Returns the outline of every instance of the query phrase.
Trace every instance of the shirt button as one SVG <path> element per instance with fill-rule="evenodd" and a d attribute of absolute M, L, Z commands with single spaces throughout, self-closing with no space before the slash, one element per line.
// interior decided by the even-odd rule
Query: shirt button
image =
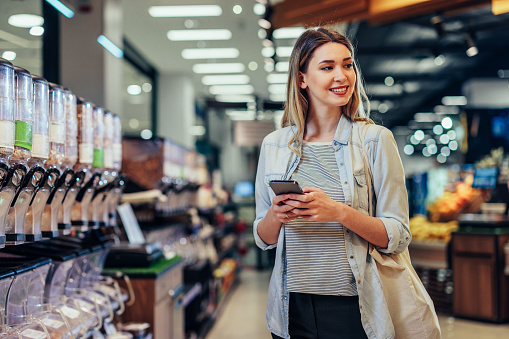
<path fill-rule="evenodd" d="M 344 164 L 345 163 L 340 163 L 340 166 L 343 166 Z"/>
<path fill-rule="evenodd" d="M 350 259 L 354 259 L 354 256 L 352 255 L 351 254 Z"/>
<path fill-rule="evenodd" d="M 359 308 L 362 309 L 362 305 L 360 305 Z"/>
<path fill-rule="evenodd" d="M 347 182 L 346 180 L 344 183 L 345 185 L 349 183 Z"/>
<path fill-rule="evenodd" d="M 349 230 L 347 228 L 346 232 L 349 233 Z"/>
<path fill-rule="evenodd" d="M 361 280 L 359 280 L 358 282 L 357 280 L 357 285 L 361 285 Z"/>

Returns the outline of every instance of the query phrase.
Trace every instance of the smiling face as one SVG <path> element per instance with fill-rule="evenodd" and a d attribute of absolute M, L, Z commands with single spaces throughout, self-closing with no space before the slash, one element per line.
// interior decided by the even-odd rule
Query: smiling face
<path fill-rule="evenodd" d="M 300 88 L 306 90 L 309 101 L 310 107 L 317 109 L 321 107 L 327 108 L 338 107 L 346 105 L 352 96 L 355 87 L 356 77 L 354 69 L 353 60 L 350 52 L 346 46 L 340 43 L 331 42 L 323 45 L 317 48 L 309 62 L 306 73 L 300 72 Z"/>

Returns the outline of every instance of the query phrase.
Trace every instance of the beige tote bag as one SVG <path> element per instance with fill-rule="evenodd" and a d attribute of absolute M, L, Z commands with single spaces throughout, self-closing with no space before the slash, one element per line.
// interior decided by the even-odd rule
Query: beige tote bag
<path fill-rule="evenodd" d="M 409 254 L 408 249 L 401 253 L 388 256 L 379 252 L 373 245 L 369 244 L 369 254 L 376 262 L 384 295 L 395 330 L 395 339 L 432 339 L 441 338 L 440 327 L 433 303 L 412 265 Z M 372 173 L 364 143 L 369 129 L 369 124 L 360 124 L 362 129 L 361 133 L 363 154 L 369 198 L 369 214 L 373 216 L 373 206 L 374 198 Z"/>

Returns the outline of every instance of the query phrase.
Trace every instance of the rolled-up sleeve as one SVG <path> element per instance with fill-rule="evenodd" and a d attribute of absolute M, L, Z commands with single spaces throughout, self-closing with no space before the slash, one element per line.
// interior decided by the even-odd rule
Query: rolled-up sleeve
<path fill-rule="evenodd" d="M 261 220 L 265 217 L 271 205 L 271 201 L 267 187 L 265 183 L 265 140 L 262 144 L 260 154 L 257 170 L 255 185 L 256 216 L 256 218 L 253 224 L 253 232 L 256 245 L 263 250 L 275 248 L 277 244 L 267 244 L 262 240 L 257 231 L 258 225 Z"/>
<path fill-rule="evenodd" d="M 389 241 L 387 248 L 377 248 L 380 252 L 397 254 L 403 252 L 407 247 L 411 241 L 411 234 L 409 228 L 409 209 L 404 170 L 395 140 L 391 131 L 385 128 L 382 128 L 378 137 L 370 143 L 372 155 L 372 170 L 374 190 L 376 195 L 376 212 L 375 216 L 382 221 L 386 229 L 388 235 Z"/>

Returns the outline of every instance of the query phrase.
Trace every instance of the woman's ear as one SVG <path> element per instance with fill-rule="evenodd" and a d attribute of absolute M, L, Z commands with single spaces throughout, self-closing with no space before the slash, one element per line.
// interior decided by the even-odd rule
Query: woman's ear
<path fill-rule="evenodd" d="M 304 74 L 301 72 L 299 72 L 299 87 L 302 89 L 306 89 L 308 87 L 305 81 Z"/>

